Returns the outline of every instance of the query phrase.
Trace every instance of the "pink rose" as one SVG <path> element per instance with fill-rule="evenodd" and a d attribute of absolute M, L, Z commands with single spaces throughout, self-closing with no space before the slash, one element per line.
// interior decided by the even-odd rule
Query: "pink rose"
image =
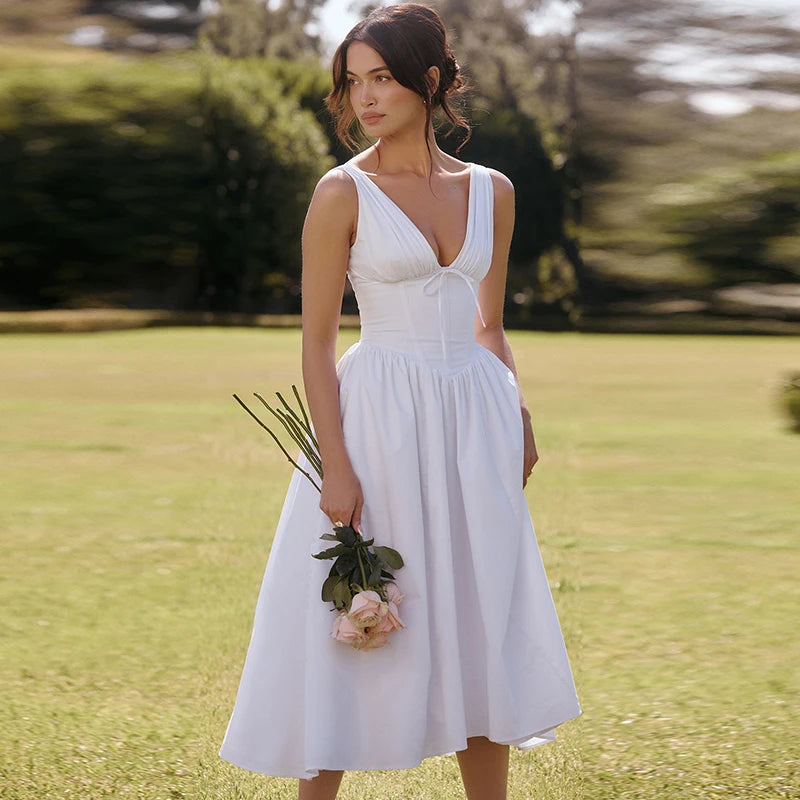
<path fill-rule="evenodd" d="M 374 650 L 379 647 L 383 647 L 388 641 L 389 637 L 389 633 L 375 633 L 370 636 L 367 636 L 367 640 L 361 646 L 359 649 L 364 650 Z M 373 632 L 376 628 L 370 628 Z"/>
<path fill-rule="evenodd" d="M 339 641 L 358 647 L 365 642 L 366 636 L 364 629 L 351 621 L 345 611 L 341 611 L 336 617 L 334 621 L 331 636 Z"/>
<path fill-rule="evenodd" d="M 367 628 L 376 625 L 386 614 L 388 610 L 387 604 L 383 602 L 377 592 L 370 590 L 359 592 L 352 598 L 350 610 L 348 615 L 353 624 L 362 628 Z"/>
<path fill-rule="evenodd" d="M 376 632 L 376 626 L 373 626 L 369 631 L 364 641 L 358 645 L 354 645 L 361 650 L 369 650 L 378 648 L 384 646 L 388 641 L 388 633 L 384 633 Z"/>
<path fill-rule="evenodd" d="M 397 605 L 391 599 L 387 604 L 388 608 L 385 615 L 371 631 L 377 634 L 389 633 L 406 627 L 399 616 Z"/>
<path fill-rule="evenodd" d="M 396 584 L 392 583 L 388 583 L 385 590 L 387 596 L 387 600 L 394 602 L 398 606 L 405 595 L 401 594 L 399 589 Z"/>

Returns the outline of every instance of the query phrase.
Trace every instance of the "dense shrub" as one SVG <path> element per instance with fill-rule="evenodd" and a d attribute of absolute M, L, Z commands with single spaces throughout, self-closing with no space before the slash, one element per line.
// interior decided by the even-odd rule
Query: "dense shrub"
<path fill-rule="evenodd" d="M 0 291 L 5 301 L 33 305 L 73 305 L 90 296 L 121 302 L 131 297 L 137 283 L 156 291 L 174 282 L 196 259 L 200 197 L 207 183 L 202 173 L 201 138 L 196 112 L 197 76 L 184 66 L 146 61 L 72 65 L 64 69 L 30 68 L 5 73 L 0 93 L 0 167 L 5 178 L 0 185 Z"/>
<path fill-rule="evenodd" d="M 316 178 L 332 164 L 323 130 L 294 93 L 280 82 L 280 65 L 231 61 L 220 57 L 193 55 L 106 60 L 54 68 L 43 66 L 5 69 L 0 79 L 0 206 L 0 302 L 7 306 L 72 306 L 93 303 L 221 308 L 298 310 L 299 238 L 302 217 Z M 297 68 L 293 87 L 304 90 L 319 79 Z"/>
<path fill-rule="evenodd" d="M 300 108 L 296 97 L 284 93 L 274 71 L 262 59 L 222 60 L 214 55 L 203 58 L 204 86 L 201 99 L 204 139 L 204 153 L 212 190 L 206 196 L 207 223 L 202 234 L 203 269 L 200 289 L 204 305 L 225 309 L 299 311 L 300 235 L 306 208 L 316 182 L 324 170 L 334 165 L 325 135 L 310 112 Z"/>
<path fill-rule="evenodd" d="M 800 432 L 800 372 L 795 371 L 784 375 L 782 380 L 779 384 L 779 393 L 778 400 L 789 419 L 793 427 L 793 431 Z"/>

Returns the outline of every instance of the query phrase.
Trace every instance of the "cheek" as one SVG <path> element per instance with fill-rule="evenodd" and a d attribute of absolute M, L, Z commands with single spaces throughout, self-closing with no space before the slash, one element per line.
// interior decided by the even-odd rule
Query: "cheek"
<path fill-rule="evenodd" d="M 385 102 L 395 108 L 410 113 L 417 112 L 424 107 L 422 100 L 416 93 L 401 86 L 395 84 L 387 88 L 385 98 Z"/>

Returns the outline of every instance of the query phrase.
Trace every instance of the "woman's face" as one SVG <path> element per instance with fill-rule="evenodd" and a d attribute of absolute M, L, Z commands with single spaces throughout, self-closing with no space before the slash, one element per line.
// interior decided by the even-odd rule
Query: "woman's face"
<path fill-rule="evenodd" d="M 353 110 L 366 133 L 373 138 L 389 136 L 424 124 L 426 116 L 425 105 L 421 97 L 415 92 L 399 84 L 392 76 L 383 59 L 378 52 L 363 42 L 354 42 L 347 47 L 346 60 L 347 76 L 350 88 L 349 99 Z"/>

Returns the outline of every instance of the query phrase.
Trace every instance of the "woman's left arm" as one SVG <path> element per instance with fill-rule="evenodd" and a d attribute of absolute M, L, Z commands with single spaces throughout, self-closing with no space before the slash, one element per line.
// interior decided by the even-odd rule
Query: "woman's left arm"
<path fill-rule="evenodd" d="M 532 427 L 531 416 L 523 395 L 512 352 L 503 327 L 503 315 L 509 254 L 515 219 L 515 197 L 513 184 L 504 174 L 490 169 L 494 190 L 494 223 L 493 252 L 491 266 L 479 286 L 478 297 L 486 326 L 484 327 L 477 315 L 475 329 L 477 342 L 488 349 L 504 362 L 512 372 L 516 381 L 521 415 L 523 422 L 524 440 L 523 489 L 538 458 Z"/>

